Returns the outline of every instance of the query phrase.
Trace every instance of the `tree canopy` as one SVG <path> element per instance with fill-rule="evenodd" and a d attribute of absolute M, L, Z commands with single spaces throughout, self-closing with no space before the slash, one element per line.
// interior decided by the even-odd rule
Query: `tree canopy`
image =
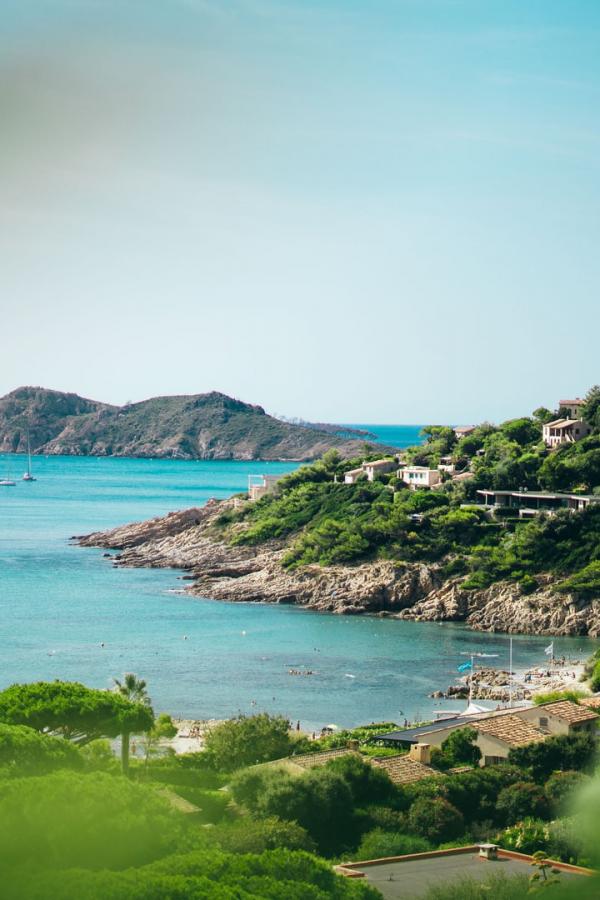
<path fill-rule="evenodd" d="M 16 725 L 26 725 L 38 731 L 58 734 L 81 745 L 101 737 L 115 737 L 125 732 L 133 733 L 146 731 L 152 727 L 154 719 L 152 709 L 145 704 L 132 702 L 117 693 L 89 688 L 77 682 L 55 681 L 13 685 L 0 693 L 0 722 Z"/>
<path fill-rule="evenodd" d="M 245 766 L 268 761 L 288 756 L 293 746 L 290 734 L 290 725 L 288 720 L 281 716 L 272 716 L 266 713 L 260 713 L 253 716 L 240 716 L 217 725 L 208 732 L 205 738 L 205 748 L 215 768 L 220 771 L 230 772 Z"/>

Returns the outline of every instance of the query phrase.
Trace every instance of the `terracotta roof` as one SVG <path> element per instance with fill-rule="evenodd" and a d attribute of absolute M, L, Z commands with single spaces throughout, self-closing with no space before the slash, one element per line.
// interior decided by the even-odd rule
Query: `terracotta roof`
<path fill-rule="evenodd" d="M 394 784 L 406 784 L 416 782 L 426 778 L 441 774 L 429 766 L 412 759 L 407 754 L 402 756 L 390 757 L 373 758 L 371 762 L 373 766 L 385 770 Z"/>
<path fill-rule="evenodd" d="M 583 405 L 586 401 L 580 398 L 565 400 L 559 400 L 559 406 Z"/>
<path fill-rule="evenodd" d="M 589 697 L 582 698 L 579 700 L 579 704 L 591 709 L 600 709 L 600 694 L 596 694 L 596 695 Z"/>
<path fill-rule="evenodd" d="M 379 467 L 385 465 L 396 465 L 396 461 L 393 459 L 380 459 L 375 461 L 367 462 L 363 463 L 363 468 L 375 467 Z"/>
<path fill-rule="evenodd" d="M 515 715 L 508 714 L 473 723 L 472 727 L 483 734 L 488 735 L 512 746 L 519 746 L 538 741 L 544 740 L 547 736 L 528 722 Z"/>
<path fill-rule="evenodd" d="M 560 429 L 566 429 L 581 421 L 580 419 L 559 419 L 546 423 L 544 427 L 551 428 Z"/>
<path fill-rule="evenodd" d="M 311 769 L 318 766 L 323 765 L 331 760 L 357 752 L 352 751 L 347 748 L 340 748 L 313 753 L 302 754 L 290 757 L 285 760 L 275 761 L 278 762 L 288 762 L 305 769 Z"/>
<path fill-rule="evenodd" d="M 540 705 L 540 708 L 547 712 L 551 715 L 564 721 L 570 724 L 575 724 L 586 721 L 590 721 L 598 718 L 598 714 L 591 709 L 587 708 L 569 700 L 563 700 Z"/>

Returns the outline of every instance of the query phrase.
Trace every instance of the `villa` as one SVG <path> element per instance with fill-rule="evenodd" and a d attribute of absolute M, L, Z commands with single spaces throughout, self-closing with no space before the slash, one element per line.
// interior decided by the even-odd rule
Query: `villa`
<path fill-rule="evenodd" d="M 451 733 L 459 728 L 470 727 L 478 733 L 475 742 L 481 752 L 481 767 L 506 761 L 512 748 L 544 740 L 551 736 L 595 730 L 599 716 L 594 710 L 570 701 L 558 701 L 538 706 L 512 708 L 471 715 L 457 716 L 414 728 L 392 732 L 379 736 L 379 740 L 400 750 L 423 744 L 440 748 L 442 744 Z"/>
<path fill-rule="evenodd" d="M 475 426 L 471 425 L 467 426 L 457 426 L 453 428 L 454 432 L 458 440 L 471 434 L 475 431 Z"/>
<path fill-rule="evenodd" d="M 559 409 L 560 417 L 543 425 L 543 441 L 549 448 L 554 448 L 563 444 L 573 443 L 586 437 L 591 433 L 591 429 L 582 416 L 586 400 L 579 398 L 575 399 L 564 399 L 559 401 Z"/>
<path fill-rule="evenodd" d="M 387 474 L 395 470 L 397 466 L 397 459 L 385 458 L 377 460 L 365 462 L 358 468 L 346 472 L 344 476 L 344 483 L 349 484 L 354 484 L 362 477 L 366 477 L 366 480 L 373 482 L 376 475 Z"/>
<path fill-rule="evenodd" d="M 482 497 L 484 506 L 493 512 L 505 507 L 518 510 L 519 518 L 530 518 L 541 513 L 554 514 L 559 510 L 564 509 L 574 512 L 582 511 L 592 504 L 600 503 L 600 496 L 589 494 L 574 494 L 544 491 L 479 489 L 476 493 Z"/>
<path fill-rule="evenodd" d="M 412 488 L 430 488 L 441 482 L 442 476 L 439 470 L 421 466 L 406 466 L 398 469 L 398 477 Z"/>
<path fill-rule="evenodd" d="M 258 500 L 265 495 L 272 492 L 277 482 L 283 475 L 248 475 L 248 498 L 252 501 Z"/>
<path fill-rule="evenodd" d="M 591 432 L 591 428 L 582 418 L 574 419 L 565 419 L 561 418 L 547 423 L 543 425 L 543 440 L 548 447 L 553 448 L 568 443 L 573 443 L 587 437 Z"/>

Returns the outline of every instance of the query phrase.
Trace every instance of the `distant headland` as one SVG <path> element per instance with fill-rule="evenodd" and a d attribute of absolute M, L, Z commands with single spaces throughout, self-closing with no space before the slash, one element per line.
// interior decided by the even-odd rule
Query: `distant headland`
<path fill-rule="evenodd" d="M 267 414 L 261 406 L 249 404 L 215 391 L 201 394 L 156 397 L 141 402 L 117 406 L 84 398 L 74 393 L 67 393 L 39 387 L 20 387 L 0 399 L 0 452 L 26 452 L 29 442 L 32 453 L 48 455 L 107 456 L 177 459 L 313 461 L 330 449 L 335 449 L 345 458 L 355 456 L 365 448 L 365 441 L 357 439 L 340 426 L 299 424 L 281 420 Z"/>

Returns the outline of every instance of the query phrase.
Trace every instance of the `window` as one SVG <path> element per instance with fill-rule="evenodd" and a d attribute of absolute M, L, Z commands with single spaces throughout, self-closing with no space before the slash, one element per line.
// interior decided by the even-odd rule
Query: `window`
<path fill-rule="evenodd" d="M 539 727 L 542 728 L 548 728 L 548 718 L 546 717 L 540 717 L 539 722 Z"/>

